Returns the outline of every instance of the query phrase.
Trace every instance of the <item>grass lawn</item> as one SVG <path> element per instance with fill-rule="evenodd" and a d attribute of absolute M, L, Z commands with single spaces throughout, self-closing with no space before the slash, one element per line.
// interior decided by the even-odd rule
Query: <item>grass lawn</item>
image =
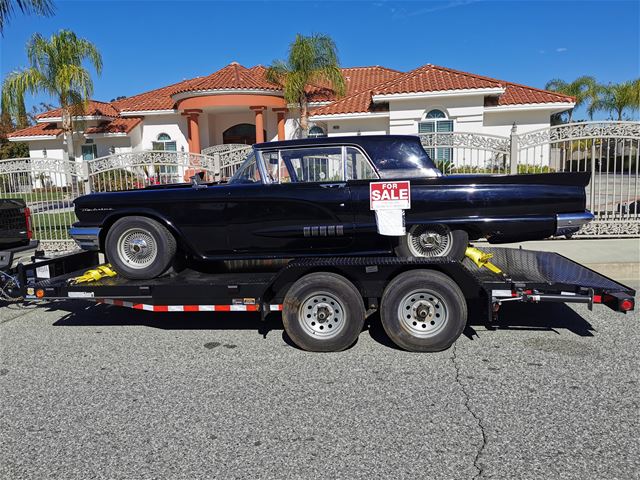
<path fill-rule="evenodd" d="M 45 191 L 43 192 L 21 193 L 6 193 L 0 192 L 0 198 L 13 199 L 22 199 L 29 203 L 39 202 L 55 200 L 59 200 L 67 198 L 74 198 L 67 193 L 56 191 Z"/>
<path fill-rule="evenodd" d="M 32 222 L 34 234 L 34 238 L 41 240 L 57 240 L 70 239 L 68 231 L 72 223 L 76 222 L 77 219 L 73 211 L 58 213 L 40 213 L 32 215 Z"/>

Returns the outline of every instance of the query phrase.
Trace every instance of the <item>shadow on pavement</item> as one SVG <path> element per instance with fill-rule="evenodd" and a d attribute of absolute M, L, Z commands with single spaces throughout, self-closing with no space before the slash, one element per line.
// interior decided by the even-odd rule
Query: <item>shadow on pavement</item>
<path fill-rule="evenodd" d="M 64 316 L 54 323 L 54 326 L 113 326 L 134 325 L 169 330 L 255 330 L 265 338 L 270 331 L 282 331 L 282 338 L 288 344 L 297 348 L 283 329 L 281 314 L 268 314 L 264 323 L 258 313 L 235 312 L 223 313 L 219 312 L 157 313 L 110 306 L 76 302 L 54 302 L 43 307 L 50 311 L 67 312 Z M 593 336 L 594 329 L 591 324 L 571 308 L 563 304 L 512 304 L 503 304 L 497 321 L 488 323 L 484 315 L 480 314 L 479 309 L 469 308 L 469 319 L 463 335 L 472 340 L 478 337 L 475 327 L 482 326 L 491 331 L 509 330 L 536 331 L 556 331 L 562 328 L 582 337 Z M 381 324 L 379 313 L 375 313 L 366 320 L 365 327 L 373 341 L 393 349 L 399 349 L 387 336 Z"/>

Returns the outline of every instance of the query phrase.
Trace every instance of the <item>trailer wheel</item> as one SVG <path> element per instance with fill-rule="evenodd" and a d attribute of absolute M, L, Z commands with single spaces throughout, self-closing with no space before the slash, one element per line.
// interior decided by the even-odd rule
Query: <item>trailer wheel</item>
<path fill-rule="evenodd" d="M 455 342 L 465 328 L 467 317 L 467 309 L 465 297 L 455 282 L 448 276 L 436 271 L 426 270 L 414 270 L 400 274 L 388 284 L 382 296 L 380 314 L 384 330 L 394 343 L 405 350 L 419 352 L 433 352 L 447 349 Z"/>
<path fill-rule="evenodd" d="M 283 307 L 283 322 L 286 332 L 296 345 L 305 350 L 321 352 L 338 351 L 344 350 L 354 343 L 362 330 L 365 318 L 365 312 L 362 298 L 355 286 L 345 278 L 337 274 L 325 272 L 307 274 L 294 283 L 285 296 Z"/>
<path fill-rule="evenodd" d="M 152 279 L 164 273 L 170 265 L 175 255 L 176 249 L 176 240 L 165 226 L 150 218 L 139 216 L 132 216 L 118 219 L 109 230 L 105 242 L 105 252 L 108 259 L 119 274 L 126 278 L 135 279 Z"/>

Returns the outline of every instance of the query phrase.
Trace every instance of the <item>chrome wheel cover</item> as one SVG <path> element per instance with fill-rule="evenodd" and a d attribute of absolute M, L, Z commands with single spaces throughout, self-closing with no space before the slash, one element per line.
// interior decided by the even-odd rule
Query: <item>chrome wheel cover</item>
<path fill-rule="evenodd" d="M 397 313 L 402 327 L 413 336 L 421 338 L 427 338 L 437 335 L 445 326 L 448 320 L 448 308 L 441 296 L 430 290 L 424 289 L 418 289 L 404 296 L 399 304 Z"/>
<path fill-rule="evenodd" d="M 453 246 L 453 236 L 451 230 L 446 225 L 416 225 L 407 233 L 408 247 L 413 257 L 442 257 L 446 256 L 450 253 Z"/>
<path fill-rule="evenodd" d="M 300 323 L 305 332 L 311 336 L 327 339 L 337 336 L 345 327 L 346 319 L 344 304 L 333 295 L 326 292 L 314 292 L 303 300 L 298 311 L 298 315 Z"/>
<path fill-rule="evenodd" d="M 156 260 L 158 252 L 157 244 L 154 237 L 147 231 L 141 228 L 130 228 L 121 234 L 117 242 L 117 252 L 120 259 L 129 267 L 135 269 L 143 269 L 149 267 Z"/>

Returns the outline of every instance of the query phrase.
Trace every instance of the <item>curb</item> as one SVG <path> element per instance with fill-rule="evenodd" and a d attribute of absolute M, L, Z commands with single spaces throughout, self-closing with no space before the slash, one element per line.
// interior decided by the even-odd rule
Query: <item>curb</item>
<path fill-rule="evenodd" d="M 637 282 L 640 281 L 640 263 L 628 262 L 630 263 L 585 263 L 584 266 L 613 279 L 613 280 L 622 282 L 629 281 L 633 281 Z"/>

